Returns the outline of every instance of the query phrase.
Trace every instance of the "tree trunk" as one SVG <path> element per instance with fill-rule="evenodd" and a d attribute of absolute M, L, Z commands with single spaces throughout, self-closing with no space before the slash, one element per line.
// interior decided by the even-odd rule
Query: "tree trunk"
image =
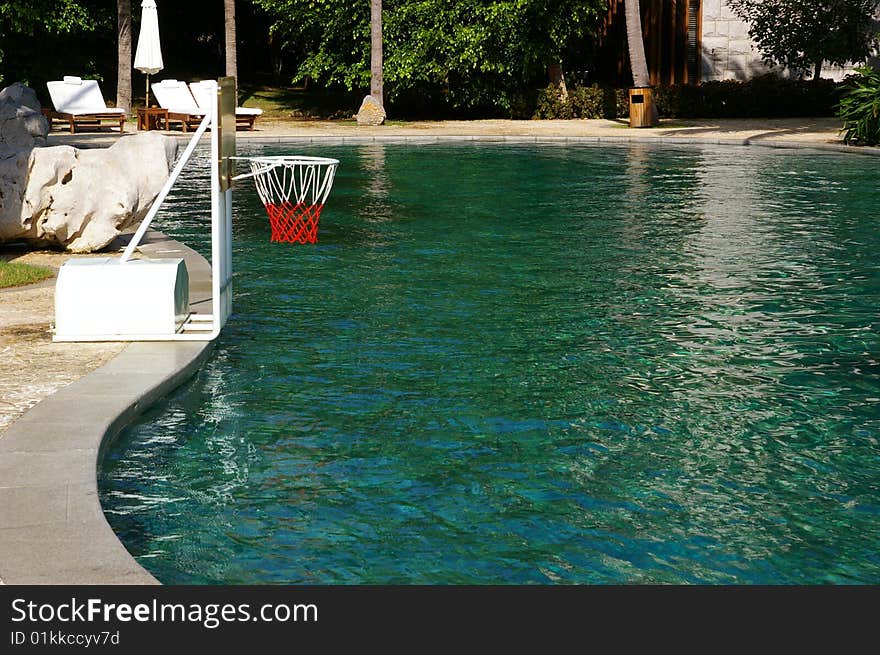
<path fill-rule="evenodd" d="M 559 95 L 562 99 L 568 99 L 568 94 L 563 69 L 561 62 L 557 62 L 548 66 L 548 73 L 551 85 L 556 88 Z"/>
<path fill-rule="evenodd" d="M 647 65 L 641 22 L 640 7 L 639 0 L 625 0 L 625 13 L 628 49 L 634 87 L 645 87 L 650 86 L 650 78 Z"/>
<path fill-rule="evenodd" d="M 650 87 L 650 77 L 647 64 L 641 20 L 639 0 L 625 0 L 625 13 L 628 49 L 634 87 Z M 659 121 L 658 110 L 652 99 L 650 110 L 652 117 L 652 124 L 656 125 Z"/>
<path fill-rule="evenodd" d="M 819 81 L 821 78 L 821 74 L 823 62 L 821 60 L 815 63 L 814 75 L 813 77 L 814 81 Z"/>
<path fill-rule="evenodd" d="M 382 0 L 371 0 L 371 78 L 370 95 L 378 102 L 380 106 L 384 107 L 383 92 L 383 49 L 382 26 Z"/>
<path fill-rule="evenodd" d="M 237 77 L 237 55 L 236 32 L 235 0 L 224 0 L 225 18 L 225 58 L 226 76 Z"/>
<path fill-rule="evenodd" d="M 131 0 L 117 0 L 118 30 L 118 55 L 117 88 L 116 106 L 123 109 L 127 112 L 131 112 L 132 88 L 132 45 L 131 22 Z"/>

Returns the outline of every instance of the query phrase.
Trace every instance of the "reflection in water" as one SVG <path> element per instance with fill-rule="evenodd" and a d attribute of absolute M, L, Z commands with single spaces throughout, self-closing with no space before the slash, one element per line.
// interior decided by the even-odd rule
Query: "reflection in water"
<path fill-rule="evenodd" d="M 101 494 L 108 518 L 132 553 L 165 582 L 303 582 L 336 583 L 735 582 L 758 583 L 879 582 L 877 474 L 880 385 L 876 208 L 880 201 L 874 160 L 750 149 L 518 147 L 473 144 L 466 147 L 358 147 L 314 152 L 343 160 L 315 248 L 271 244 L 257 197 L 244 187 L 237 194 L 235 223 L 236 313 L 199 376 L 118 440 L 102 467 Z M 192 196 L 177 196 L 162 228 L 190 243 L 206 233 Z"/>
<path fill-rule="evenodd" d="M 381 144 L 372 144 L 360 148 L 361 167 L 367 180 L 366 190 L 370 200 L 380 204 L 377 208 L 384 212 L 385 208 L 381 203 L 388 198 L 390 183 L 385 168 L 385 146 Z"/>

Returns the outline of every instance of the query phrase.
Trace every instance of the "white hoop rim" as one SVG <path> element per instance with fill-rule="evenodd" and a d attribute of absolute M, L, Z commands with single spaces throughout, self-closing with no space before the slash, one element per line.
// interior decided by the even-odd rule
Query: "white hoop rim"
<path fill-rule="evenodd" d="M 289 164 L 293 165 L 298 164 L 324 165 L 339 164 L 339 160 L 330 158 L 294 155 L 279 155 L 277 156 L 261 156 L 239 157 L 232 157 L 229 159 L 248 161 L 269 164 Z"/>
<path fill-rule="evenodd" d="M 292 167 L 301 165 L 310 166 L 326 166 L 335 168 L 340 164 L 339 160 L 330 158 L 293 155 L 280 155 L 274 156 L 231 157 L 228 159 L 235 160 L 246 161 L 251 164 L 251 171 L 231 177 L 233 181 L 237 181 L 260 175 L 278 166 L 283 166 Z"/>

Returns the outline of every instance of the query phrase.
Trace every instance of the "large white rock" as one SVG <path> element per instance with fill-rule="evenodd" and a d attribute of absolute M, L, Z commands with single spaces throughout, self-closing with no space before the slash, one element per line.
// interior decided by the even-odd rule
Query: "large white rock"
<path fill-rule="evenodd" d="M 31 148 L 38 145 L 45 145 L 49 127 L 47 120 L 42 116 L 40 104 L 34 91 L 20 82 L 0 90 L 0 147 L 17 148 Z"/>
<path fill-rule="evenodd" d="M 23 201 L 20 224 L 26 232 L 20 238 L 42 245 L 60 245 L 73 252 L 91 252 L 107 246 L 116 236 L 142 219 L 166 181 L 176 156 L 177 145 L 174 140 L 156 133 L 147 132 L 121 138 L 108 149 L 80 150 L 67 146 L 34 149 L 31 155 L 29 180 Z"/>
<path fill-rule="evenodd" d="M 68 146 L 43 147 L 48 129 L 32 91 L 21 85 L 14 85 L 0 92 L 0 241 L 23 240 L 39 247 L 62 247 L 73 252 L 91 252 L 105 247 L 118 235 L 142 219 L 168 177 L 177 153 L 177 141 L 161 134 L 148 132 L 124 136 L 107 149 L 78 149 Z"/>
<path fill-rule="evenodd" d="M 40 104 L 33 90 L 19 83 L 17 83 L 0 91 L 0 242 L 14 238 L 21 232 L 19 222 L 21 211 L 21 203 L 25 190 L 30 154 L 34 147 L 45 144 L 49 128 L 47 121 L 40 112 Z"/>

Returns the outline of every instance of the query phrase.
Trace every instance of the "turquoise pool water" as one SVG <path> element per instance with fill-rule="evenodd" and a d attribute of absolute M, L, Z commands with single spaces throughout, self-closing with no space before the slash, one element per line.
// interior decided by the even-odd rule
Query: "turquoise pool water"
<path fill-rule="evenodd" d="M 268 223 L 249 182 L 235 196 L 235 313 L 202 372 L 122 435 L 109 451 L 100 472 L 101 499 L 110 523 L 141 564 L 168 583 L 880 583 L 880 265 L 880 159 L 826 153 L 739 148 L 462 145 L 255 148 L 339 158 L 342 162 L 315 247 L 270 244 Z M 205 177 L 198 173 L 162 213 L 159 228 L 202 249 L 206 244 Z"/>

